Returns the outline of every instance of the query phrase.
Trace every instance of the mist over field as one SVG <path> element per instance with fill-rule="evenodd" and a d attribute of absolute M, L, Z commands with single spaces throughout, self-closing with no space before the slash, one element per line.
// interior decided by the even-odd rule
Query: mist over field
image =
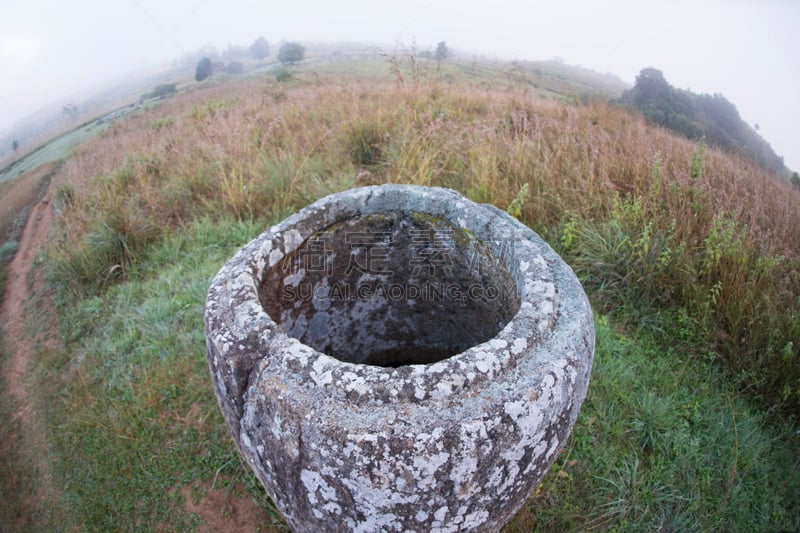
<path fill-rule="evenodd" d="M 370 2 L 365 0 L 282 2 L 184 0 L 166 3 L 153 0 L 128 0 L 116 3 L 87 0 L 71 2 L 9 0 L 0 5 L 0 67 L 4 80 L 0 87 L 0 132 L 5 140 L 21 121 L 49 103 L 57 103 L 50 112 L 115 82 L 133 82 L 204 47 L 223 51 L 231 46 L 247 46 L 260 35 L 275 46 L 284 40 L 375 43 L 390 53 L 400 46 L 429 50 L 442 40 L 465 60 L 471 57 L 535 60 L 557 58 L 601 72 L 612 72 L 631 85 L 641 68 L 658 67 L 674 86 L 700 93 L 720 93 L 736 105 L 746 123 L 755 126 L 792 170 L 800 169 L 800 150 L 792 132 L 800 119 L 800 108 L 794 102 L 800 79 L 800 67 L 794 54 L 794 28 L 800 19 L 800 4 L 791 1 L 753 2 L 693 2 L 619 1 L 598 3 L 585 1 L 550 2 L 496 1 L 490 5 L 449 0 Z M 0 153 L 8 153 L 10 146 L 0 146 Z"/>

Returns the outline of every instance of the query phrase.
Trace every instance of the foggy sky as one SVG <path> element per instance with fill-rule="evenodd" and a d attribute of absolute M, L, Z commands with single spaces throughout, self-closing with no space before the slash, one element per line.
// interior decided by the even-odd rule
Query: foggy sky
<path fill-rule="evenodd" d="M 175 58 L 209 44 L 221 50 L 232 44 L 246 46 L 262 34 L 273 46 L 283 39 L 318 41 L 364 41 L 410 45 L 414 40 L 422 50 L 443 39 L 451 49 L 501 59 L 550 59 L 555 57 L 602 72 L 612 72 L 631 84 L 642 67 L 660 68 L 671 85 L 701 93 L 720 93 L 733 102 L 746 122 L 760 125 L 760 133 L 793 170 L 800 170 L 800 143 L 795 132 L 800 121 L 800 59 L 796 54 L 800 21 L 800 2 L 791 0 L 661 1 L 496 0 L 475 3 L 467 0 L 349 0 L 329 1 L 287 0 L 80 0 L 69 2 L 50 0 L 0 0 L 0 132 L 49 102 Z"/>

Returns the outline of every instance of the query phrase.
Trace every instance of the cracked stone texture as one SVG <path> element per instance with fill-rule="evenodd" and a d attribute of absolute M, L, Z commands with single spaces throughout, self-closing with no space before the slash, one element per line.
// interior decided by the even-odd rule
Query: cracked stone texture
<path fill-rule="evenodd" d="M 515 515 L 563 448 L 586 394 L 594 350 L 594 328 L 590 305 L 574 273 L 537 234 L 493 206 L 476 204 L 447 189 L 397 185 L 358 188 L 324 198 L 269 229 L 237 253 L 219 272 L 210 288 L 205 310 L 208 362 L 220 407 L 239 450 L 295 531 L 495 531 Z M 456 287 L 442 297 L 421 296 L 408 287 Z M 486 287 L 507 288 L 491 299 Z M 371 268 L 347 270 L 351 260 Z"/>

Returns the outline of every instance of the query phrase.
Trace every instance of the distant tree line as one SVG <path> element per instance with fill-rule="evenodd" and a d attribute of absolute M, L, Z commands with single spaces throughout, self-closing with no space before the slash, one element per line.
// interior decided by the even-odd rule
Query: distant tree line
<path fill-rule="evenodd" d="M 239 75 L 244 73 L 244 66 L 242 62 L 238 61 L 233 61 L 227 64 L 220 61 L 214 62 L 213 63 L 209 57 L 202 57 L 198 63 L 195 72 L 195 79 L 199 82 L 204 80 L 209 77 L 215 72 L 223 72 L 230 75 Z"/>
<path fill-rule="evenodd" d="M 620 100 L 621 104 L 639 109 L 651 121 L 693 140 L 705 138 L 708 144 L 730 151 L 742 153 L 752 158 L 762 167 L 785 175 L 787 171 L 782 158 L 775 154 L 770 145 L 752 128 L 742 120 L 735 106 L 721 94 L 707 95 L 674 88 L 666 80 L 660 70 L 653 68 L 644 68 L 637 77 L 634 87 L 624 92 Z"/>
<path fill-rule="evenodd" d="M 244 66 L 243 61 L 248 55 L 258 61 L 262 61 L 269 56 L 270 52 L 269 42 L 262 36 L 256 39 L 248 48 L 237 46 L 230 46 L 219 55 L 214 47 L 200 50 L 200 57 L 195 66 L 195 79 L 199 82 L 206 79 L 216 72 L 223 72 L 230 75 L 238 75 L 244 73 Z M 181 60 L 182 65 L 191 59 L 190 55 Z"/>
<path fill-rule="evenodd" d="M 232 61 L 226 65 L 223 61 L 215 61 L 211 58 L 218 57 L 215 50 L 207 50 L 205 55 L 198 60 L 195 69 L 195 79 L 199 82 L 208 78 L 216 72 L 224 72 L 231 75 L 237 75 L 244 72 L 244 64 L 240 61 Z M 239 47 L 231 47 L 222 54 L 222 58 L 232 59 L 240 57 L 247 51 L 256 61 L 262 61 L 270 55 L 270 47 L 268 41 L 263 37 L 259 37 L 246 49 Z M 279 49 L 277 59 L 283 64 L 293 64 L 303 60 L 305 55 L 305 47 L 297 42 L 286 42 Z"/>

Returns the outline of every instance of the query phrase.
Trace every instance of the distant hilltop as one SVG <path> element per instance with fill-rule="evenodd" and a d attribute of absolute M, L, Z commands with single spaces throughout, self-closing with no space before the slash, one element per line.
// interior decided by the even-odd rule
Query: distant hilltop
<path fill-rule="evenodd" d="M 782 157 L 778 156 L 767 142 L 758 134 L 756 130 L 742 120 L 735 105 L 720 94 L 696 94 L 687 90 L 676 89 L 667 82 L 662 72 L 655 68 L 644 68 L 637 77 L 634 87 L 624 92 L 619 102 L 624 105 L 638 109 L 651 121 L 690 139 L 697 140 L 705 139 L 708 144 L 735 153 L 739 153 L 751 158 L 762 167 L 788 179 L 792 173 L 785 165 Z"/>

